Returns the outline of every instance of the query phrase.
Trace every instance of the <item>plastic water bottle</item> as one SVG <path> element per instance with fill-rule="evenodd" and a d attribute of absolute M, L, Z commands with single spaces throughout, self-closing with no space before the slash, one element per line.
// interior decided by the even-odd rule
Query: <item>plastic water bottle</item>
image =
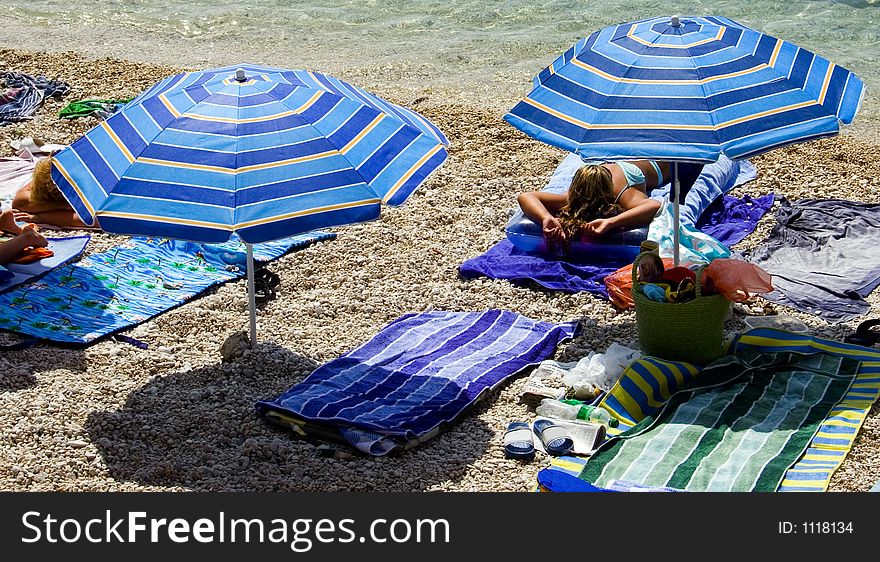
<path fill-rule="evenodd" d="M 568 404 L 554 399 L 546 398 L 542 400 L 540 405 L 536 408 L 536 412 L 539 416 L 557 419 L 570 420 L 577 419 L 580 408 L 579 406 Z"/>
<path fill-rule="evenodd" d="M 598 406 L 593 406 L 580 403 L 575 400 L 565 400 L 561 402 L 567 405 L 578 408 L 576 419 L 580 419 L 594 423 L 602 424 L 609 427 L 616 427 L 620 424 L 617 419 L 612 417 L 608 411 Z"/>

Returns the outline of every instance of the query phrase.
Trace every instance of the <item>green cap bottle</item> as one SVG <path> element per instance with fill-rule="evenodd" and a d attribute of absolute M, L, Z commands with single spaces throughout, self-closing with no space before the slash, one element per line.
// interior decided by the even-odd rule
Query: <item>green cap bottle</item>
<path fill-rule="evenodd" d="M 594 423 L 602 424 L 615 429 L 619 424 L 619 420 L 611 416 L 609 412 L 602 407 L 588 405 L 581 401 L 569 399 L 561 401 L 567 404 L 581 406 L 576 418 Z"/>

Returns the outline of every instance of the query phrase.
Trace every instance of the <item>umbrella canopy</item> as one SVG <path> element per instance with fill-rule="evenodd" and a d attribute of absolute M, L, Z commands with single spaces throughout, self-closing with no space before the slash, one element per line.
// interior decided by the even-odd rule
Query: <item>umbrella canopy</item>
<path fill-rule="evenodd" d="M 659 17 L 607 27 L 578 42 L 534 79 L 534 89 L 504 117 L 509 123 L 533 137 L 591 159 L 642 159 L 706 162 L 716 161 L 722 152 L 732 159 L 749 157 L 780 146 L 837 134 L 841 123 L 850 124 L 864 95 L 864 83 L 853 73 L 791 43 L 754 30 L 724 17 Z"/>
<path fill-rule="evenodd" d="M 376 219 L 382 202 L 398 206 L 446 159 L 447 138 L 424 117 L 337 79 L 315 72 L 244 65 L 176 75 L 162 80 L 54 157 L 52 178 L 83 221 L 90 225 L 96 218 L 103 230 L 120 234 L 161 236 L 210 243 L 227 241 L 234 232 L 246 243 L 263 242 L 324 227 Z"/>
<path fill-rule="evenodd" d="M 320 73 L 245 65 L 176 75 L 159 82 L 54 157 L 51 176 L 81 219 L 89 225 L 96 220 L 104 231 L 122 234 L 158 236 L 208 243 L 226 242 L 235 232 L 247 245 L 251 345 L 256 341 L 255 289 L 252 245 L 321 228 L 378 218 L 382 202 L 399 206 L 445 160 L 447 140 L 438 128 L 417 113 L 386 101 L 359 88 Z"/>

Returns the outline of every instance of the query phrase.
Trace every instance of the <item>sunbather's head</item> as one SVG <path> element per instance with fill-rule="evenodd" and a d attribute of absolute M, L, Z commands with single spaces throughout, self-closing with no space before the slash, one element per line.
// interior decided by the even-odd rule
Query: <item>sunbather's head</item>
<path fill-rule="evenodd" d="M 595 219 L 612 217 L 621 211 L 615 202 L 611 172 L 607 167 L 599 165 L 585 165 L 576 171 L 569 188 L 567 202 L 562 208 L 558 218 L 568 239 L 575 238 L 579 236 L 586 224 Z"/>
<path fill-rule="evenodd" d="M 51 178 L 51 157 L 38 160 L 33 175 L 33 180 L 30 192 L 30 202 L 37 204 L 54 203 L 67 204 L 66 200 Z"/>

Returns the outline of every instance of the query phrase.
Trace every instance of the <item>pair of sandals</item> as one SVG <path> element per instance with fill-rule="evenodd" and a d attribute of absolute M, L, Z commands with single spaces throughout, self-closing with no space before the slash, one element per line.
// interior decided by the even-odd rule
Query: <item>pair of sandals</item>
<path fill-rule="evenodd" d="M 545 451 L 552 456 L 559 456 L 567 454 L 572 450 L 574 443 L 567 430 L 547 419 L 539 419 L 534 422 L 532 431 L 527 422 L 510 422 L 504 436 L 504 448 L 506 457 L 515 459 L 530 460 L 534 458 L 536 450 L 534 444 L 532 434 L 538 437 Z"/>
<path fill-rule="evenodd" d="M 254 272 L 255 294 L 255 299 L 257 303 L 264 304 L 277 298 L 277 290 L 280 285 L 280 277 L 276 274 L 265 267 L 261 267 Z"/>

